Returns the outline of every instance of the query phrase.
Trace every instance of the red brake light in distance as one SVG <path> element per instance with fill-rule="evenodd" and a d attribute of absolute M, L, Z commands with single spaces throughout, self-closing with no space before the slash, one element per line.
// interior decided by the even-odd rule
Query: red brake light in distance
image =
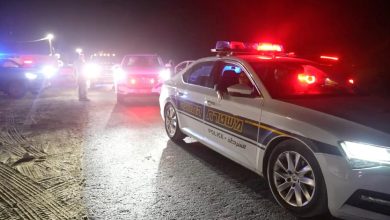
<path fill-rule="evenodd" d="M 282 45 L 269 43 L 259 43 L 257 47 L 257 50 L 260 51 L 272 51 L 281 52 L 283 49 Z"/>
<path fill-rule="evenodd" d="M 316 77 L 313 75 L 309 75 L 302 73 L 300 74 L 298 74 L 298 80 L 303 83 L 312 84 L 316 82 Z"/>
<path fill-rule="evenodd" d="M 337 61 L 340 59 L 338 57 L 330 56 L 325 56 L 323 55 L 319 57 L 322 59 L 324 59 Z"/>
<path fill-rule="evenodd" d="M 354 79 L 350 79 L 347 81 L 351 84 L 354 84 Z"/>

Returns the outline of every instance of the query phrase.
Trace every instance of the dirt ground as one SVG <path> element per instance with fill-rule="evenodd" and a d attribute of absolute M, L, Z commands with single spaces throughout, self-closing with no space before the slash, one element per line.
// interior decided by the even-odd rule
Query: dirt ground
<path fill-rule="evenodd" d="M 52 89 L 37 96 L 29 95 L 21 100 L 12 100 L 5 96 L 0 96 L 0 219 L 81 219 L 86 217 L 86 211 L 83 205 L 82 188 L 85 183 L 82 173 L 81 165 L 83 137 L 83 128 L 87 125 L 86 104 L 79 102 L 76 98 L 74 89 Z"/>

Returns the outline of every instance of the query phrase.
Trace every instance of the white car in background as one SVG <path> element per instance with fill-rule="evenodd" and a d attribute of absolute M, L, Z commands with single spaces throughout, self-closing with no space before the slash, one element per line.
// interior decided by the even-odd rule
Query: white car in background
<path fill-rule="evenodd" d="M 390 219 L 390 119 L 390 103 L 384 99 L 361 95 L 356 92 L 354 80 L 333 75 L 322 68 L 319 64 L 303 59 L 287 56 L 280 45 L 266 43 L 246 44 L 239 42 L 218 42 L 216 48 L 217 56 L 200 59 L 164 83 L 160 96 L 161 114 L 164 120 L 167 135 L 175 142 L 181 142 L 185 136 L 190 136 L 214 150 L 266 178 L 274 197 L 279 204 L 297 216 L 306 217 L 318 216 L 329 211 L 333 216 L 350 219 Z"/>

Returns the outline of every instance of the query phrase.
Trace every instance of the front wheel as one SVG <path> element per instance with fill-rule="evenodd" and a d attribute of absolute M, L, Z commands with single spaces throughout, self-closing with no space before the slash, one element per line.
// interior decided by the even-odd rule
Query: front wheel
<path fill-rule="evenodd" d="M 165 127 L 166 132 L 169 138 L 174 142 L 178 143 L 182 142 L 185 137 L 185 136 L 181 131 L 179 125 L 177 114 L 177 113 L 173 105 L 171 104 L 167 104 L 164 111 Z"/>
<path fill-rule="evenodd" d="M 318 163 L 313 153 L 301 143 L 295 140 L 287 140 L 276 145 L 269 158 L 267 169 L 267 175 L 268 183 L 274 196 L 278 203 L 297 216 L 302 217 L 311 217 L 324 214 L 328 212 L 327 205 L 327 199 L 326 186 Z"/>

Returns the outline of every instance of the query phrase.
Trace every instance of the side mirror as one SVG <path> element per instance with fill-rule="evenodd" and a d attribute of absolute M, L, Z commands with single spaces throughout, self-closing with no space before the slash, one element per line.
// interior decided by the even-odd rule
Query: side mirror
<path fill-rule="evenodd" d="M 229 95 L 233 96 L 246 97 L 250 97 L 252 95 L 253 91 L 253 89 L 247 85 L 240 84 L 236 84 L 227 88 Z"/>

